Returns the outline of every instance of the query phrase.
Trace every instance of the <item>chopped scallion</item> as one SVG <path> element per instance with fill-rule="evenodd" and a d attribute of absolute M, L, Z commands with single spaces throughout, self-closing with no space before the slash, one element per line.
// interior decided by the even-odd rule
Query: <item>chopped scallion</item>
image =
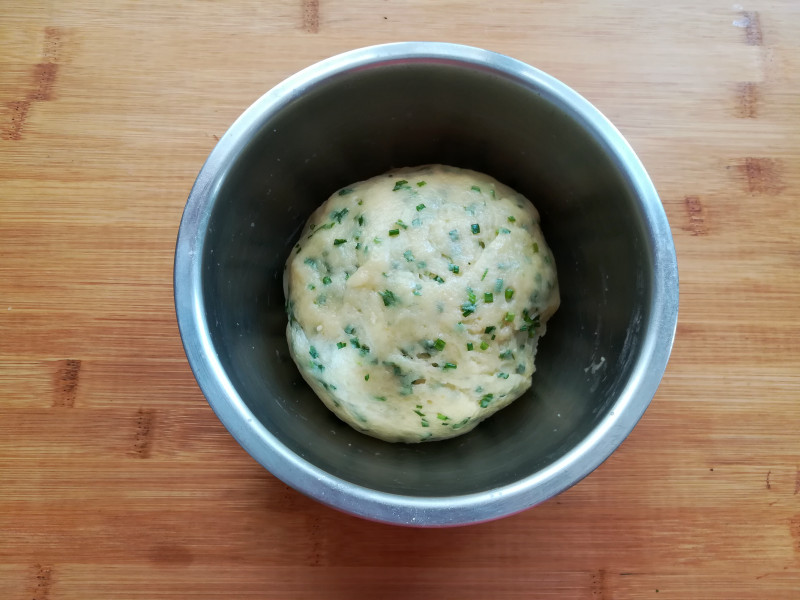
<path fill-rule="evenodd" d="M 331 215 L 331 219 L 336 221 L 337 223 L 341 224 L 343 218 L 347 215 L 349 211 L 346 207 L 338 211 L 334 211 Z"/>
<path fill-rule="evenodd" d="M 387 289 L 382 292 L 378 292 L 382 299 L 385 306 L 391 306 L 397 303 L 398 299 L 395 294 L 391 291 Z"/>

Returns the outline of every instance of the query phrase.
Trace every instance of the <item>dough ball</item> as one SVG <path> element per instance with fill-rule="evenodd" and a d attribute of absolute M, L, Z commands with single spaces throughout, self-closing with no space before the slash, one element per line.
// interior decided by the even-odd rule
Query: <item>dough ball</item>
<path fill-rule="evenodd" d="M 290 352 L 305 380 L 332 412 L 359 431 L 387 441 L 417 442 L 450 438 L 470 431 L 482 420 L 511 403 L 530 387 L 538 338 L 545 333 L 546 322 L 560 304 L 554 259 L 540 231 L 538 212 L 525 197 L 485 174 L 446 166 L 432 165 L 400 169 L 338 190 L 312 214 L 287 262 L 285 285 L 289 322 L 287 332 Z"/>

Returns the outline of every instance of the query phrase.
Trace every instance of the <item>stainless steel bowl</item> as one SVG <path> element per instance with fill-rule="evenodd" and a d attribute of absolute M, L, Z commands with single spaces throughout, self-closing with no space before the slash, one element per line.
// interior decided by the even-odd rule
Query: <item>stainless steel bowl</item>
<path fill-rule="evenodd" d="M 652 399 L 667 364 L 677 320 L 678 286 L 676 258 L 667 219 L 647 172 L 619 132 L 588 102 L 561 82 L 519 61 L 479 49 L 449 44 L 412 42 L 362 48 L 325 60 L 287 79 L 258 100 L 231 127 L 211 153 L 189 196 L 177 241 L 174 278 L 176 310 L 186 354 L 208 402 L 229 431 L 259 463 L 292 487 L 330 506 L 374 520 L 421 526 L 457 525 L 494 519 L 537 505 L 579 481 L 606 459 L 630 432 Z M 467 435 L 447 441 L 415 445 L 391 444 L 357 433 L 330 413 L 303 382 L 287 351 L 282 275 L 286 259 L 308 215 L 336 189 L 396 167 L 436 162 L 489 173 L 532 199 L 542 214 L 542 226 L 557 263 L 563 303 L 541 341 L 532 391 Z"/>

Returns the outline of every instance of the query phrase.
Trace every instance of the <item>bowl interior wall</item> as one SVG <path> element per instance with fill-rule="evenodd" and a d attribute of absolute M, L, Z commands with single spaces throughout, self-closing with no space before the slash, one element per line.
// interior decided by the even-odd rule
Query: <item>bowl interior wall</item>
<path fill-rule="evenodd" d="M 509 484 L 544 467 L 572 449 L 605 415 L 633 369 L 645 332 L 652 286 L 646 227 L 631 186 L 607 148 L 575 121 L 576 117 L 546 94 L 537 95 L 521 84 L 484 71 L 451 64 L 404 63 L 363 70 L 323 82 L 290 102 L 269 118 L 217 185 L 217 200 L 203 250 L 203 296 L 214 347 L 235 388 L 256 417 L 288 447 L 318 467 L 349 482 L 385 492 L 422 496 L 446 496 L 479 492 Z M 555 255 L 563 301 L 540 343 L 532 390 L 466 435 L 448 441 L 410 445 L 385 443 L 356 432 L 332 415 L 302 380 L 288 353 L 282 282 L 284 263 L 309 214 L 338 188 L 397 167 L 439 162 L 486 172 L 526 195 L 540 210 L 544 234 Z"/>

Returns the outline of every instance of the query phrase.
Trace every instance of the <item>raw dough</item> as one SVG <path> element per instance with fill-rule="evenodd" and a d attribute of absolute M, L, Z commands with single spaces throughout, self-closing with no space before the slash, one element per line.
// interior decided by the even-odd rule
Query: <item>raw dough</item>
<path fill-rule="evenodd" d="M 313 213 L 288 260 L 284 284 L 287 300 L 289 349 L 302 375 L 330 410 L 358 430 L 386 441 L 416 442 L 449 438 L 468 432 L 484 419 L 509 404 L 530 388 L 537 342 L 560 302 L 554 260 L 540 230 L 538 212 L 526 198 L 485 174 L 439 165 L 401 169 L 340 189 Z"/>

